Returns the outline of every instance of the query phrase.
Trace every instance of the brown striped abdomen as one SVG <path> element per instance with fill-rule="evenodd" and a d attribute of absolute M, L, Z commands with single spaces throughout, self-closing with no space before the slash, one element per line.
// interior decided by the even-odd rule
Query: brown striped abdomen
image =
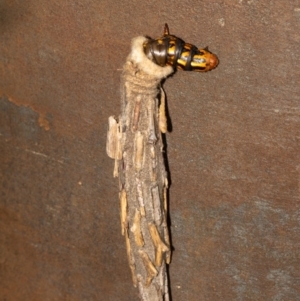
<path fill-rule="evenodd" d="M 179 38 L 173 35 L 169 35 L 169 30 L 167 24 L 165 24 L 164 36 L 160 38 L 156 39 L 150 39 L 144 43 L 144 51 L 148 58 L 152 60 L 155 63 L 163 67 L 169 65 L 176 69 L 188 71 L 204 72 L 209 71 L 213 69 L 217 66 L 219 62 L 217 56 L 206 49 L 199 49 L 195 46 L 191 44 L 185 42 Z"/>

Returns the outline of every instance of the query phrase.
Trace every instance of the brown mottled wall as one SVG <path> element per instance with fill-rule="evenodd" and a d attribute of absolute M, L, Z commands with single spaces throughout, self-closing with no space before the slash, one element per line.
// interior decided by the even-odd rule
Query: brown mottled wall
<path fill-rule="evenodd" d="M 206 74 L 179 72 L 165 82 L 171 131 L 166 138 L 171 181 L 170 194 L 170 228 L 174 252 L 169 270 L 172 300 L 206 301 L 285 300 L 293 301 L 300 300 L 300 132 L 300 1 L 217 0 L 213 1 L 119 1 L 1 0 L 0 5 L 0 188 L 0 300 L 13 301 L 68 300 L 97 300 L 128 301 L 138 300 L 138 292 L 132 286 L 123 237 L 120 233 L 117 180 L 112 177 L 113 162 L 104 154 L 108 116 L 120 113 L 119 89 L 121 69 L 130 48 L 130 42 L 133 37 L 143 34 L 156 38 L 162 34 L 163 26 L 166 21 L 172 33 L 198 46 L 208 46 L 220 59 L 219 68 Z"/>

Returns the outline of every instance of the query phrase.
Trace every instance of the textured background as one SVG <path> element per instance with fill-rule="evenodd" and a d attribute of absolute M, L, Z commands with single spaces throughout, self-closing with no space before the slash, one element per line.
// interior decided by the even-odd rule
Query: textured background
<path fill-rule="evenodd" d="M 300 300 L 300 99 L 300 49 L 300 4 L 299 0 L 283 1 L 233 0 L 173 1 L 159 1 L 47 0 L 0 0 L 0 152 L 1 182 L 0 218 L 0 301 L 81 300 L 138 301 L 138 292 L 132 286 L 123 237 L 120 233 L 117 180 L 112 177 L 113 161 L 105 155 L 107 116 L 119 114 L 119 86 L 122 66 L 129 51 L 131 38 L 140 35 L 161 36 L 164 23 L 168 23 L 172 33 L 197 46 L 208 46 L 220 59 L 219 68 L 206 74 L 179 72 L 165 82 L 171 126 L 167 136 L 169 165 L 171 176 L 170 203 L 171 234 L 174 251 L 170 271 L 172 301 L 191 301 Z"/>

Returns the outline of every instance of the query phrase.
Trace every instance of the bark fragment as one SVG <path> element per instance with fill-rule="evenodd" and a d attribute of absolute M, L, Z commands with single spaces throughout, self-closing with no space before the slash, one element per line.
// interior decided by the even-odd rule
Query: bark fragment
<path fill-rule="evenodd" d="M 122 189 L 120 193 L 119 192 L 120 206 L 120 210 L 121 228 L 121 232 L 123 236 L 125 234 L 125 230 L 127 227 L 127 198 L 125 189 Z"/>
<path fill-rule="evenodd" d="M 151 237 L 153 243 L 155 247 L 155 264 L 156 266 L 160 266 L 162 265 L 163 257 L 164 253 L 169 251 L 169 247 L 163 242 L 157 229 L 154 223 L 149 223 L 148 226 L 149 226 L 149 230 Z"/>
<path fill-rule="evenodd" d="M 148 255 L 145 251 L 141 250 L 139 250 L 139 253 L 141 257 L 147 273 L 146 281 L 145 283 L 145 287 L 149 287 L 153 279 L 158 273 L 156 269 Z"/>
<path fill-rule="evenodd" d="M 141 229 L 141 214 L 139 210 L 137 208 L 136 211 L 134 218 L 133 224 L 131 228 L 132 233 L 133 232 L 136 244 L 140 247 L 142 247 L 144 246 L 144 242 L 143 235 Z"/>

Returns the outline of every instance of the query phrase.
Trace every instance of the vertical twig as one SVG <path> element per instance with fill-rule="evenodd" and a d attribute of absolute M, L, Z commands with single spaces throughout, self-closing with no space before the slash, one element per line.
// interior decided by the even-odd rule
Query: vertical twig
<path fill-rule="evenodd" d="M 172 66 L 160 67 L 149 60 L 144 53 L 143 44 L 147 39 L 143 37 L 133 39 L 132 49 L 124 67 L 122 89 L 122 112 L 119 118 L 110 117 L 107 144 L 107 154 L 115 160 L 114 176 L 119 176 L 120 192 L 121 230 L 125 238 L 129 264 L 132 274 L 133 284 L 138 287 L 141 300 L 146 301 L 169 301 L 169 295 L 166 270 L 166 263 L 170 262 L 170 244 L 166 218 L 167 210 L 166 191 L 168 187 L 168 182 L 162 153 L 163 149 L 163 142 L 161 138 L 161 132 L 166 133 L 166 123 L 164 93 L 160 85 L 161 80 L 173 72 Z M 160 107 L 157 95 L 161 95 Z"/>

